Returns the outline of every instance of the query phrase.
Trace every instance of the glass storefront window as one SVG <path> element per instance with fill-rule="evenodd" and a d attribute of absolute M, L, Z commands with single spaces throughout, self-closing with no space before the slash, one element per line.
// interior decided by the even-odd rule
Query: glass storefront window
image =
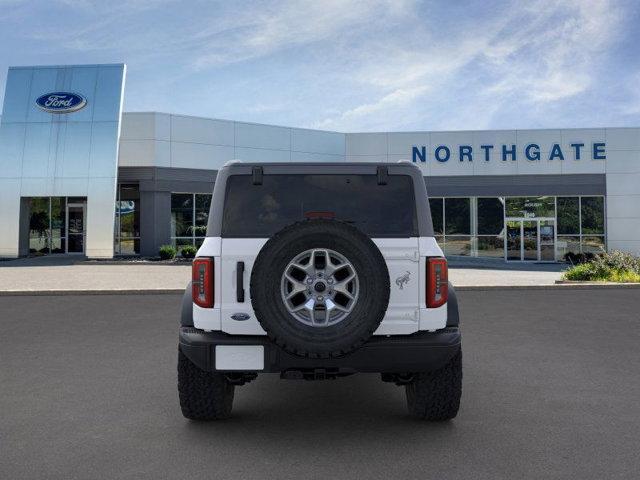
<path fill-rule="evenodd" d="M 540 197 L 516 197 L 506 198 L 505 208 L 507 217 L 531 218 L 548 217 L 555 217 L 555 197 L 542 196 Z"/>
<path fill-rule="evenodd" d="M 140 213 L 139 204 L 139 192 L 137 186 L 127 186 L 123 185 L 120 189 L 119 211 L 120 213 L 120 233 L 121 237 L 132 238 L 140 237 L 139 226 L 139 217 Z"/>
<path fill-rule="evenodd" d="M 193 223 L 193 194 L 171 194 L 171 237 L 191 237 L 193 233 L 192 231 Z"/>
<path fill-rule="evenodd" d="M 134 255 L 138 254 L 140 250 L 139 243 L 139 239 L 125 238 L 119 238 L 118 245 L 119 249 L 117 253 L 124 255 Z"/>
<path fill-rule="evenodd" d="M 580 253 L 580 236 L 558 236 L 557 238 L 556 247 L 558 258 L 561 259 L 568 253 Z"/>
<path fill-rule="evenodd" d="M 435 235 L 441 235 L 444 233 L 443 226 L 444 225 L 443 218 L 443 198 L 430 198 L 429 201 L 431 215 L 432 217 L 433 227 Z"/>
<path fill-rule="evenodd" d="M 457 235 L 449 236 L 449 235 L 445 237 L 444 248 L 445 255 L 470 256 L 471 254 L 471 236 L 461 236 Z"/>
<path fill-rule="evenodd" d="M 175 246 L 180 251 L 180 247 L 194 244 L 194 242 L 192 237 L 188 238 L 177 238 L 173 239 L 173 242 Z"/>
<path fill-rule="evenodd" d="M 504 256 L 504 240 L 502 236 L 480 236 L 480 234 L 477 238 L 477 253 L 478 257 L 503 258 Z"/>
<path fill-rule="evenodd" d="M 457 235 L 464 234 L 469 235 L 471 232 L 471 219 L 470 198 L 445 198 L 445 211 L 444 215 L 445 227 L 445 235 Z"/>
<path fill-rule="evenodd" d="M 29 202 L 30 206 L 29 246 L 31 253 L 49 253 L 50 241 L 50 200 L 47 196 L 46 198 L 31 198 Z"/>
<path fill-rule="evenodd" d="M 478 235 L 498 235 L 504 230 L 504 199 L 500 198 L 477 198 L 477 231 Z"/>
<path fill-rule="evenodd" d="M 64 197 L 51 197 L 51 219 L 52 237 L 64 238 L 66 234 L 66 205 Z M 83 198 L 81 201 L 85 201 Z"/>
<path fill-rule="evenodd" d="M 140 253 L 140 195 L 138 185 L 130 185 L 122 184 L 118 186 L 115 217 L 116 221 L 115 226 L 114 253 L 122 255 L 135 255 Z"/>
<path fill-rule="evenodd" d="M 579 206 L 579 197 L 557 197 L 557 224 L 558 234 L 565 235 L 575 235 L 580 233 Z"/>
<path fill-rule="evenodd" d="M 581 206 L 582 234 L 604 234 L 604 197 L 581 197 Z"/>
<path fill-rule="evenodd" d="M 178 193 L 171 194 L 171 238 L 172 242 L 179 250 L 181 246 L 188 245 L 200 246 L 205 238 L 210 206 L 212 195 L 208 194 Z"/>
<path fill-rule="evenodd" d="M 604 197 L 589 196 L 589 197 L 557 197 L 558 221 L 558 233 L 564 237 L 558 237 L 558 257 L 562 258 L 566 253 L 600 253 L 605 251 L 604 227 L 605 223 Z M 559 245 L 568 239 L 567 245 Z M 572 235 L 567 238 L 563 235 Z"/>
<path fill-rule="evenodd" d="M 67 206 L 73 201 L 78 204 L 83 204 L 81 208 L 86 209 L 86 197 L 34 197 L 29 199 L 29 251 L 33 254 L 54 254 L 75 253 L 71 248 L 67 248 L 69 244 L 67 218 Z M 83 237 L 85 233 L 83 220 L 79 225 L 80 231 L 76 233 Z M 85 250 L 81 248 L 77 253 L 81 253 Z"/>
<path fill-rule="evenodd" d="M 54 235 L 51 239 L 51 253 L 56 253 L 60 254 L 66 252 L 66 238 L 64 238 Z"/>
<path fill-rule="evenodd" d="M 209 211 L 212 195 L 206 194 L 195 194 L 195 207 L 194 230 L 194 237 L 206 237 L 206 229 L 208 221 Z"/>
<path fill-rule="evenodd" d="M 593 254 L 603 253 L 605 250 L 605 241 L 604 236 L 582 236 L 582 251 L 585 253 L 595 253 Z"/>
<path fill-rule="evenodd" d="M 537 197 L 513 197 L 433 198 L 429 199 L 436 240 L 447 255 L 470 255 L 480 257 L 504 258 L 505 254 L 508 260 L 533 260 L 548 261 L 561 260 L 566 253 L 604 252 L 606 245 L 604 196 L 567 197 L 541 196 Z"/>

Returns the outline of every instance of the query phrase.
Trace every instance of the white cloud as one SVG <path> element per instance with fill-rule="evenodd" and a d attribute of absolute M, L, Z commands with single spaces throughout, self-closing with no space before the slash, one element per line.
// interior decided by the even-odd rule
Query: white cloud
<path fill-rule="evenodd" d="M 450 98 L 451 111 L 445 124 L 455 124 L 456 109 L 454 109 L 456 85 L 466 84 L 473 89 L 478 112 L 498 112 L 500 103 L 507 102 L 536 105 L 566 99 L 585 92 L 591 87 L 595 58 L 612 43 L 622 16 L 621 10 L 610 0 L 570 1 L 539 0 L 521 9 L 519 3 L 502 9 L 495 19 L 471 19 L 457 26 L 457 30 L 463 33 L 432 44 L 425 42 L 407 51 L 405 38 L 392 46 L 388 46 L 380 57 L 381 61 L 372 60 L 356 73 L 358 81 L 369 86 L 376 97 L 316 123 L 329 128 L 350 130 L 370 126 L 383 125 L 386 118 L 400 115 L 407 105 L 405 97 L 394 92 L 408 91 L 418 92 L 411 100 L 421 99 L 421 103 L 439 103 L 440 98 Z M 376 106 L 375 112 L 386 111 L 386 115 L 372 125 L 370 117 L 372 106 Z M 485 123 L 474 123 L 473 128 L 487 128 L 491 121 L 491 116 L 477 115 Z M 426 32 L 416 32 L 428 38 L 439 25 L 431 23 Z M 461 118 L 465 123 L 460 127 L 469 128 L 467 114 L 463 113 Z M 469 111 L 469 105 L 464 105 L 464 112 Z M 478 79 L 475 84 L 469 77 Z M 493 100 L 488 105 L 487 96 Z"/>
<path fill-rule="evenodd" d="M 374 117 L 384 116 L 388 111 L 409 105 L 412 101 L 424 94 L 428 88 L 427 86 L 419 86 L 411 88 L 401 88 L 393 91 L 374 102 L 363 104 L 339 114 L 337 118 L 326 119 L 313 124 L 313 128 L 328 129 L 333 129 L 339 124 L 349 124 L 354 121 L 357 122 L 364 117 Z"/>
<path fill-rule="evenodd" d="M 188 108 L 199 115 L 215 115 L 224 101 L 224 110 L 252 120 L 282 123 L 293 117 L 299 124 L 338 130 L 382 130 L 408 128 L 488 128 L 507 111 L 532 111 L 589 94 L 602 74 L 597 67 L 622 31 L 625 5 L 616 0 L 534 0 L 530 2 L 491 0 L 484 6 L 451 4 L 412 0 L 316 0 L 185 2 L 166 0 L 134 1 L 60 0 L 73 14 L 68 27 L 46 23 L 18 31 L 17 36 L 39 43 L 43 56 L 52 51 L 67 58 L 124 59 L 131 67 L 130 83 L 135 70 L 157 80 L 151 85 L 136 88 L 147 98 L 154 98 L 153 90 L 188 83 L 204 97 L 212 97 L 233 86 L 236 96 L 219 96 Z M 22 2 L 20 9 L 39 9 L 30 2 Z M 213 88 L 209 81 L 222 78 Z"/>
<path fill-rule="evenodd" d="M 562 2 L 550 1 L 540 1 L 535 4 L 534 12 L 527 17 L 528 21 L 517 30 L 490 44 L 486 56 L 492 63 L 495 77 L 500 79 L 487 89 L 490 93 L 505 95 L 519 94 L 532 102 L 551 102 L 584 92 L 591 84 L 591 75 L 594 65 L 593 58 L 614 39 L 617 25 L 621 18 L 620 12 L 609 0 L 595 0 L 589 1 L 575 0 Z"/>
<path fill-rule="evenodd" d="M 390 0 L 324 0 L 320 2 L 312 0 L 268 3 L 259 13 L 254 10 L 235 12 L 233 18 L 222 22 L 222 26 L 216 25 L 211 28 L 206 28 L 196 34 L 195 38 L 204 44 L 202 50 L 214 50 L 210 52 L 198 54 L 194 61 L 195 66 L 202 68 L 249 60 L 271 54 L 280 50 L 322 41 L 333 42 L 340 36 L 349 36 L 349 30 L 370 26 L 372 22 L 379 21 L 381 14 L 387 18 L 402 15 L 406 8 L 405 2 Z"/>

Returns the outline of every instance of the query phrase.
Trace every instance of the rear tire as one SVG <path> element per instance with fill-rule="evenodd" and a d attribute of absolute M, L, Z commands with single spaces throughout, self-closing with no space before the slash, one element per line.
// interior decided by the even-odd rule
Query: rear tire
<path fill-rule="evenodd" d="M 458 414 L 462 389 L 462 354 L 461 349 L 445 366 L 438 370 L 431 372 L 423 372 L 415 374 L 414 380 L 406 386 L 406 396 L 409 413 L 418 418 L 430 421 L 444 421 L 452 419 Z"/>
<path fill-rule="evenodd" d="M 190 361 L 179 348 L 178 361 L 178 388 L 180 404 L 183 416 L 192 420 L 214 420 L 228 418 L 231 413 L 234 395 L 234 385 L 228 382 L 222 374 L 203 371 Z"/>

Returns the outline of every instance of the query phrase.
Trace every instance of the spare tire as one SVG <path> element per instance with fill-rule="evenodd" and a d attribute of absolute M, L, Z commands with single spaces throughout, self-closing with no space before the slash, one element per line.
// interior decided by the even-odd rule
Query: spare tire
<path fill-rule="evenodd" d="M 252 270 L 250 288 L 252 305 L 257 319 L 270 338 L 286 351 L 303 357 L 320 358 L 338 357 L 350 353 L 366 342 L 380 324 L 387 310 L 390 291 L 389 273 L 383 256 L 372 240 L 353 226 L 336 220 L 315 219 L 300 222 L 285 228 L 271 238 L 259 252 Z"/>

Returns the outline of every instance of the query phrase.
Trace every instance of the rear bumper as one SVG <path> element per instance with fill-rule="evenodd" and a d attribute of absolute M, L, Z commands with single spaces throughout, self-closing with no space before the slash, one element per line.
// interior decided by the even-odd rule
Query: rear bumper
<path fill-rule="evenodd" d="M 283 350 L 272 342 L 265 336 L 254 336 L 232 335 L 220 332 L 207 332 L 191 327 L 180 327 L 179 340 L 180 349 L 189 359 L 201 369 L 207 371 L 216 371 L 215 359 L 215 346 L 262 346 L 264 350 L 264 369 L 254 371 L 275 373 L 291 371 L 307 372 L 320 370 L 329 373 L 373 372 L 378 373 L 403 373 L 429 371 L 443 367 L 461 348 L 461 334 L 458 327 L 450 327 L 434 332 L 419 332 L 411 335 L 383 336 L 375 336 L 357 350 L 340 358 L 326 359 L 315 359 L 298 357 Z M 221 369 L 217 371 L 234 371 Z"/>

